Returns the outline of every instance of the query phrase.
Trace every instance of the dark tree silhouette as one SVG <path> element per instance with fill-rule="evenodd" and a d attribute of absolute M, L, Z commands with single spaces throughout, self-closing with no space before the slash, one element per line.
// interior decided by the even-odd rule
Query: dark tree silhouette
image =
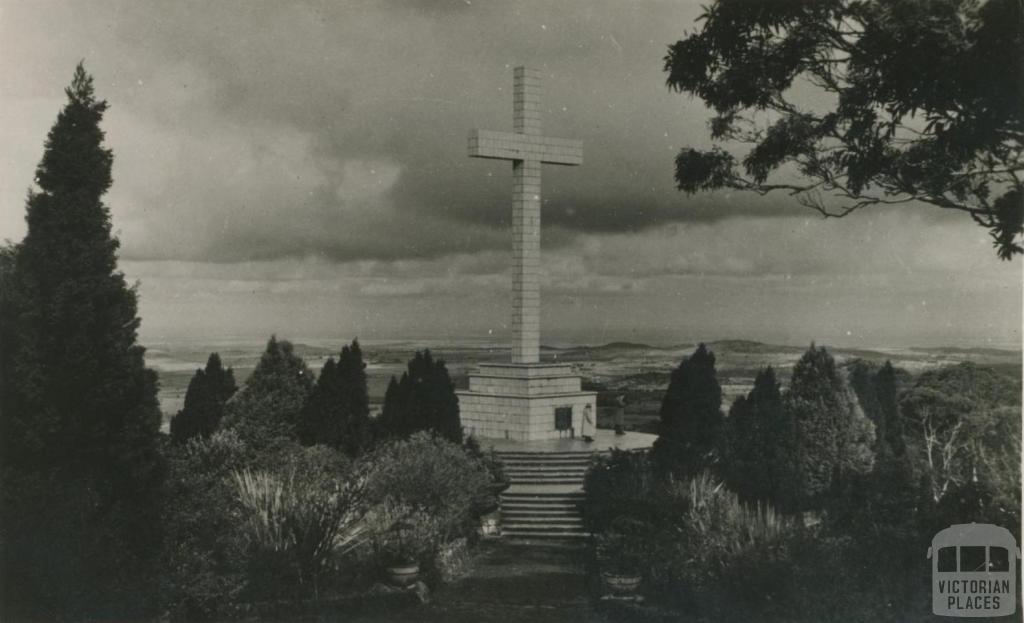
<path fill-rule="evenodd" d="M 991 233 L 998 256 L 1006 260 L 1024 251 L 1024 87 L 1024 5 L 1018 0 L 938 0 L 798 0 L 783 2 L 715 1 L 703 12 L 701 29 L 670 46 L 664 65 L 669 88 L 700 97 L 716 114 L 709 125 L 712 140 L 751 147 L 741 161 L 718 145 L 708 152 L 684 147 L 675 160 L 677 188 L 689 193 L 720 188 L 787 193 L 827 217 L 841 217 L 866 206 L 917 203 L 965 213 Z M 808 98 L 810 90 L 824 95 Z"/>
<path fill-rule="evenodd" d="M 660 409 L 659 436 L 654 445 L 653 452 L 658 464 L 683 477 L 691 477 L 704 469 L 716 466 L 720 457 L 719 451 L 722 442 L 723 420 L 721 409 L 722 393 L 715 371 L 715 356 L 704 344 L 700 344 L 691 356 L 683 360 L 673 372 Z"/>
<path fill-rule="evenodd" d="M 35 620 L 108 618 L 137 619 L 154 613 L 154 553 L 159 550 L 158 491 L 165 471 L 157 447 L 161 417 L 157 397 L 157 375 L 144 364 L 142 347 L 137 344 L 137 295 L 117 269 L 118 240 L 111 234 L 111 216 L 102 198 L 111 185 L 112 152 L 103 146 L 104 134 L 100 125 L 108 103 L 95 98 L 92 78 L 80 63 L 66 92 L 67 102 L 49 133 L 27 202 L 27 233 L 20 245 L 4 252 L 0 322 L 3 326 L 0 414 L 4 498 L 2 502 L 2 619 Z"/>
<path fill-rule="evenodd" d="M 878 403 L 877 440 L 878 454 L 882 456 L 900 457 L 905 453 L 906 445 L 904 437 L 904 427 L 898 405 L 898 387 L 897 372 L 888 359 L 874 376 L 874 385 Z"/>
<path fill-rule="evenodd" d="M 171 419 L 170 426 L 171 437 L 180 444 L 196 436 L 207 438 L 218 428 L 223 417 L 225 403 L 238 390 L 231 367 L 224 370 L 218 353 L 213 353 L 209 356 L 205 369 L 198 369 L 188 385 L 183 408 Z"/>
<path fill-rule="evenodd" d="M 429 350 L 414 354 L 400 380 L 392 378 L 385 396 L 385 401 L 379 424 L 382 433 L 388 436 L 404 438 L 420 430 L 430 430 L 456 443 L 462 443 L 462 428 L 459 413 L 458 399 L 446 367 L 442 360 L 434 360 Z"/>
<path fill-rule="evenodd" d="M 299 426 L 299 439 L 307 445 L 322 444 L 340 449 L 352 456 L 358 455 L 369 446 L 371 439 L 371 422 L 369 416 L 369 402 L 365 366 L 358 341 L 354 340 L 351 345 L 343 346 L 337 362 L 330 357 L 322 369 L 308 404 L 303 411 Z"/>
<path fill-rule="evenodd" d="M 784 398 L 784 407 L 794 429 L 793 447 L 790 465 L 792 472 L 785 484 L 784 506 L 800 511 L 820 509 L 835 487 L 848 475 L 868 473 L 873 465 L 874 430 L 870 421 L 857 406 L 854 396 L 839 371 L 831 354 L 823 347 L 812 346 L 794 366 L 790 387 Z"/>
<path fill-rule="evenodd" d="M 790 420 L 785 417 L 780 387 L 773 369 L 769 366 L 758 373 L 752 390 L 745 396 L 737 398 L 730 409 L 726 424 L 725 464 L 723 470 L 730 488 L 738 494 L 743 501 L 778 503 L 792 445 L 793 432 Z"/>

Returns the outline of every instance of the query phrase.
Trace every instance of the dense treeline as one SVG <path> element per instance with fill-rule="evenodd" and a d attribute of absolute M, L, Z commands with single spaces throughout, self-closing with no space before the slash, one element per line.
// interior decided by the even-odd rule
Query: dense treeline
<path fill-rule="evenodd" d="M 660 438 L 649 456 L 619 453 L 597 464 L 586 476 L 585 520 L 598 537 L 598 558 L 607 566 L 645 575 L 652 598 L 692 615 L 713 620 L 927 620 L 930 615 L 930 568 L 922 556 L 935 532 L 954 523 L 995 523 L 1020 535 L 1021 380 L 969 362 L 927 371 L 916 378 L 886 362 L 882 365 L 856 360 L 840 366 L 826 349 L 812 345 L 793 368 L 788 388 L 781 386 L 772 367 L 760 370 L 749 393 L 735 400 L 724 416 L 712 352 L 702 345 L 674 371 L 662 405 Z"/>

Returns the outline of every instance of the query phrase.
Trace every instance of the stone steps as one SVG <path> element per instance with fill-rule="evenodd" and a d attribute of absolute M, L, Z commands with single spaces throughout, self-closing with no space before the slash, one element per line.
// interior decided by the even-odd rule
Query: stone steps
<path fill-rule="evenodd" d="M 536 543 L 576 541 L 587 537 L 578 506 L 583 501 L 582 484 L 592 456 L 590 452 L 554 452 L 550 453 L 498 452 L 497 456 L 502 462 L 512 486 L 501 494 L 502 533 L 505 538 Z"/>

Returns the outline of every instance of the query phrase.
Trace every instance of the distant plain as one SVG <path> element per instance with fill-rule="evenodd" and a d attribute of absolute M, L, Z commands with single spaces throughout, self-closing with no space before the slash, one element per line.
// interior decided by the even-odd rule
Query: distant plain
<path fill-rule="evenodd" d="M 599 391 L 599 426 L 605 423 L 610 395 L 624 393 L 627 400 L 627 428 L 653 433 L 661 398 L 672 369 L 695 349 L 696 343 L 656 345 L 627 342 L 613 342 L 605 344 L 543 348 L 542 360 L 572 363 L 588 387 Z M 182 407 L 189 380 L 211 352 L 219 352 L 224 364 L 233 368 L 240 386 L 253 370 L 266 344 L 261 340 L 216 340 L 209 343 L 151 343 L 145 358 L 160 375 L 160 399 L 165 431 L 172 416 Z M 485 342 L 367 341 L 361 344 L 367 364 L 371 410 L 378 410 L 391 375 L 400 376 L 408 360 L 417 349 L 430 348 L 433 354 L 445 361 L 457 389 L 467 387 L 466 372 L 478 363 L 508 361 L 509 349 Z M 880 363 L 887 360 L 915 376 L 927 369 L 969 361 L 1020 376 L 1022 361 L 1022 350 L 961 347 L 844 348 L 827 346 L 841 365 L 857 359 Z M 718 378 L 723 390 L 723 404 L 726 409 L 733 399 L 749 390 L 759 369 L 771 364 L 785 386 L 792 367 L 808 346 L 778 345 L 745 340 L 720 340 L 707 343 L 716 356 Z M 295 339 L 295 349 L 315 375 L 328 357 L 338 355 L 342 341 Z"/>

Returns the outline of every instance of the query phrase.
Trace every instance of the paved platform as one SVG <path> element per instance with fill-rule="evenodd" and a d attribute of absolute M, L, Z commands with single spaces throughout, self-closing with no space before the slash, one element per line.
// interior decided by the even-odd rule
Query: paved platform
<path fill-rule="evenodd" d="M 527 441 L 482 438 L 478 439 L 481 447 L 486 450 L 493 449 L 498 452 L 547 453 L 576 452 L 606 452 L 613 448 L 621 450 L 638 450 L 651 448 L 658 435 L 635 432 L 627 432 L 622 435 L 615 435 L 613 430 L 598 429 L 593 436 L 595 441 L 589 443 L 578 437 L 547 440 Z"/>

